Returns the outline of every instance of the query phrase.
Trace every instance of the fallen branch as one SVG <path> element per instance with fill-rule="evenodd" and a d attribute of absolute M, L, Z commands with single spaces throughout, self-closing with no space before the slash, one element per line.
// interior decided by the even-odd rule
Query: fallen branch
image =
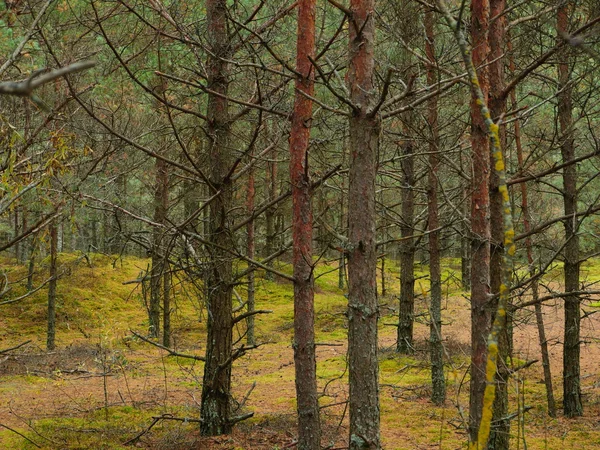
<path fill-rule="evenodd" d="M 0 350 L 0 354 L 5 354 L 24 346 L 30 343 L 31 341 L 32 340 L 28 340 L 11 348 Z"/>
<path fill-rule="evenodd" d="M 0 422 L 0 427 L 3 427 L 12 432 L 20 436 L 38 448 L 41 448 L 41 446 L 23 434 L 16 430 L 1 423 Z"/>
<path fill-rule="evenodd" d="M 132 334 L 145 342 L 168 352 L 169 356 L 173 356 L 192 359 L 199 361 L 205 361 L 204 357 L 193 355 L 181 353 L 160 344 L 149 339 L 145 337 L 133 330 L 130 330 Z"/>

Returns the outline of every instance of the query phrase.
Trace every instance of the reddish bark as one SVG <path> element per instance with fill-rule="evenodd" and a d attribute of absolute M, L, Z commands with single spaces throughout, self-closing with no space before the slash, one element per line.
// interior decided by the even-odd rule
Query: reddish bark
<path fill-rule="evenodd" d="M 476 442 L 482 412 L 483 396 L 485 388 L 485 371 L 487 356 L 487 338 L 491 325 L 489 272 L 490 262 L 490 220 L 489 189 L 490 161 L 489 140 L 481 113 L 474 95 L 471 102 L 471 136 L 473 172 L 471 206 L 472 256 L 471 285 L 471 370 L 469 413 L 469 432 L 471 442 Z M 484 65 L 489 53 L 488 37 L 489 5 L 488 0 L 472 0 L 472 26 L 471 30 L 473 43 L 472 58 L 477 71 L 482 92 L 487 97 L 489 89 L 487 70 Z"/>
<path fill-rule="evenodd" d="M 376 264 L 377 260 L 375 236 L 375 184 L 378 141 L 381 126 L 379 117 L 368 112 L 375 103 L 374 88 L 375 0 L 351 0 L 351 14 L 349 26 L 349 52 L 350 60 L 347 77 L 353 109 L 349 124 L 350 136 L 350 157 L 348 218 L 349 224 L 348 257 L 349 290 L 348 315 L 350 415 L 349 446 L 351 450 L 380 449 L 380 421 L 377 348 L 377 323 L 379 311 L 377 299 Z"/>
<path fill-rule="evenodd" d="M 303 75 L 296 80 L 296 91 L 290 137 L 290 173 L 293 209 L 292 217 L 294 282 L 294 345 L 295 377 L 298 419 L 298 450 L 318 450 L 320 446 L 320 427 L 317 391 L 314 322 L 314 286 L 312 252 L 313 223 L 308 162 L 308 154 L 313 102 L 302 93 L 312 96 L 314 92 L 314 73 L 310 58 L 314 58 L 315 48 L 315 21 L 316 7 L 315 0 L 300 0 L 298 7 L 297 34 L 297 52 L 296 71 Z"/>

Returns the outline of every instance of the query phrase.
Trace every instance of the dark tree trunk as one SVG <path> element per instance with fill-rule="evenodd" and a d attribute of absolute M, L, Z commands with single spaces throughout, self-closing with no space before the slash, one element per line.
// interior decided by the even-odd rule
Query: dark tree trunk
<path fill-rule="evenodd" d="M 319 450 L 321 437 L 317 391 L 314 320 L 314 286 L 312 252 L 313 224 L 308 159 L 310 128 L 312 117 L 312 101 L 301 93 L 314 96 L 314 74 L 310 59 L 314 57 L 315 45 L 315 23 L 316 5 L 315 0 L 300 0 L 298 7 L 297 48 L 296 70 L 303 76 L 295 81 L 296 91 L 290 137 L 290 177 L 292 192 L 292 218 L 294 282 L 294 345 L 295 378 L 298 419 L 298 450 Z"/>
<path fill-rule="evenodd" d="M 491 327 L 490 296 L 490 208 L 489 189 L 490 161 L 489 140 L 476 98 L 474 95 L 471 104 L 471 135 L 473 174 L 471 204 L 471 229 L 472 233 L 471 258 L 472 262 L 471 275 L 471 350 L 469 414 L 469 433 L 471 442 L 476 442 L 482 413 L 483 397 L 485 386 L 485 370 L 487 358 L 487 337 Z M 489 54 L 488 37 L 489 0 L 471 0 L 472 20 L 471 29 L 473 46 L 472 55 L 473 62 L 478 71 L 479 83 L 485 97 L 488 92 L 488 74 L 484 65 Z"/>
<path fill-rule="evenodd" d="M 208 315 L 207 326 L 208 330 L 201 403 L 201 434 L 207 436 L 231 433 L 230 409 L 232 338 L 232 258 L 224 249 L 233 248 L 228 214 L 232 205 L 231 181 L 228 177 L 231 164 L 230 129 L 228 110 L 228 70 L 226 60 L 228 56 L 227 0 L 207 0 L 206 5 L 206 13 L 210 54 L 207 64 L 208 78 L 208 87 L 218 94 L 208 94 L 207 117 L 207 135 L 209 141 L 210 179 L 212 186 L 222 193 L 210 204 L 209 231 L 209 239 L 212 245 L 207 249 L 210 254 L 211 265 L 206 282 L 208 296 L 207 301 Z"/>
<path fill-rule="evenodd" d="M 49 227 L 50 237 L 50 261 L 49 274 L 50 280 L 48 284 L 48 300 L 47 323 L 47 344 L 46 346 L 48 351 L 53 351 L 56 347 L 55 343 L 56 329 L 56 300 L 57 278 L 58 229 L 55 222 L 52 222 Z"/>
<path fill-rule="evenodd" d="M 30 245 L 29 258 L 28 267 L 27 284 L 27 288 L 30 292 L 33 288 L 33 281 L 35 269 L 36 248 L 37 238 L 37 234 L 31 238 Z"/>
<path fill-rule="evenodd" d="M 381 126 L 379 117 L 375 114 L 369 114 L 369 110 L 375 103 L 373 79 L 374 74 L 375 0 L 350 0 L 352 15 L 349 26 L 349 50 L 350 60 L 347 77 L 352 102 L 354 106 L 350 120 L 350 157 L 348 218 L 349 222 L 348 255 L 349 290 L 348 314 L 349 403 L 350 413 L 349 450 L 372 450 L 380 448 L 380 425 L 377 324 L 378 319 L 377 278 L 375 187 L 378 142 Z"/>
<path fill-rule="evenodd" d="M 549 354 L 546 336 L 542 309 L 542 305 L 537 301 L 539 298 L 538 280 L 534 279 L 531 286 L 532 292 L 532 300 L 536 302 L 534 306 L 542 359 L 542 364 L 547 397 L 548 415 L 551 417 L 556 417 L 556 404 L 553 391 L 553 386 Z M 520 183 L 521 195 L 521 208 L 523 219 L 523 225 L 525 233 L 531 232 L 531 217 L 529 209 L 528 192 L 527 183 Z M 521 173 L 524 169 L 524 160 L 521 136 L 520 120 L 514 121 L 514 135 L 518 164 L 518 172 Z M 529 269 L 529 276 L 534 277 L 536 273 L 534 263 L 532 239 L 529 235 L 525 240 L 525 244 Z M 509 67 L 511 75 L 516 73 L 516 67 L 514 61 L 511 41 L 509 35 L 507 35 L 507 47 L 509 54 Z M 517 109 L 518 105 L 515 90 L 513 89 L 510 94 L 513 109 Z"/>
<path fill-rule="evenodd" d="M 508 418 L 508 384 L 510 372 L 507 364 L 512 338 L 510 334 L 512 320 L 511 315 L 512 310 L 509 306 L 505 327 L 498 340 L 499 350 L 497 362 L 496 385 L 496 394 L 494 399 L 492 425 L 488 443 L 488 450 L 508 450 L 510 438 L 510 422 Z M 495 119 L 503 116 L 506 111 L 506 97 L 503 93 L 504 87 L 504 65 L 506 18 L 504 14 L 505 0 L 490 0 L 490 17 L 498 17 L 490 23 L 489 36 L 490 55 L 489 76 L 490 95 L 489 104 L 491 117 Z M 497 308 L 499 291 L 502 281 L 504 242 L 503 211 L 503 200 L 499 188 L 499 178 L 496 171 L 492 171 L 490 177 L 491 254 L 490 259 L 490 288 L 496 299 L 491 306 L 494 315 Z M 498 130 L 502 148 L 506 148 L 506 127 L 503 123 Z M 494 165 L 493 156 L 490 155 L 490 166 Z"/>
<path fill-rule="evenodd" d="M 150 299 L 149 310 L 149 334 L 151 337 L 158 338 L 160 334 L 161 302 L 164 298 L 163 287 L 163 281 L 164 267 L 166 259 L 166 250 L 162 244 L 164 230 L 157 228 L 153 228 L 153 235 L 151 261 Z M 168 200 L 168 170 L 166 162 L 158 157 L 155 162 L 156 178 L 154 197 L 154 221 L 163 225 L 166 221 L 166 204 Z"/>
<path fill-rule="evenodd" d="M 266 227 L 265 246 L 265 257 L 272 255 L 275 251 L 276 228 L 275 223 L 277 209 L 276 206 L 270 206 L 265 212 L 265 223 Z M 276 149 L 273 149 L 273 157 L 267 161 L 267 168 L 265 181 L 267 193 L 268 202 L 272 202 L 276 198 L 277 192 L 277 187 L 276 183 L 277 177 L 277 172 Z M 270 280 L 274 279 L 272 272 L 267 271 L 265 275 L 266 279 Z M 269 259 L 267 263 L 267 267 L 273 267 L 273 260 Z"/>
<path fill-rule="evenodd" d="M 415 147 L 413 136 L 414 120 L 414 112 L 410 111 L 404 115 L 402 120 L 404 140 L 401 145 L 402 155 L 401 164 L 402 176 L 401 199 L 401 220 L 400 230 L 402 239 L 399 246 L 400 258 L 400 286 L 399 309 L 399 320 L 397 338 L 397 352 L 404 354 L 412 354 L 414 350 L 414 334 L 413 330 L 414 324 L 414 303 L 415 299 L 414 290 L 415 283 L 414 274 L 415 250 L 415 239 L 410 237 L 414 235 L 415 183 L 414 159 Z M 411 77 L 410 57 L 403 63 L 408 66 L 407 75 Z M 402 3 L 403 7 L 407 9 L 407 14 L 411 14 L 409 3 Z M 409 35 L 404 39 L 410 39 Z M 414 18 L 418 19 L 415 13 Z M 411 31 L 407 30 L 406 35 Z"/>
<path fill-rule="evenodd" d="M 252 215 L 254 211 L 255 199 L 255 175 L 253 166 L 248 173 L 248 179 L 246 205 L 247 214 Z M 249 313 L 255 311 L 255 271 L 249 271 L 247 281 L 248 285 L 247 290 L 247 310 Z M 246 226 L 247 236 L 247 257 L 254 260 L 255 254 L 255 224 L 254 220 L 250 220 Z M 255 319 L 254 315 L 250 315 L 246 320 L 247 326 L 247 332 L 246 339 L 249 346 L 255 345 Z"/>
<path fill-rule="evenodd" d="M 580 298 L 577 294 L 568 295 L 564 297 L 565 311 L 563 361 L 563 404 L 565 416 L 570 417 L 580 416 L 584 413 L 581 398 L 580 375 Z M 564 280 L 566 293 L 579 290 L 579 238 L 577 232 L 577 164 L 570 164 L 563 169 L 563 200 L 565 216 L 570 217 L 564 221 L 566 243 L 564 250 Z M 566 45 L 563 51 L 559 52 L 560 62 L 558 66 L 559 89 L 558 98 L 558 116 L 560 131 L 560 144 L 563 163 L 567 163 L 575 158 L 575 152 L 572 113 L 573 113 L 572 96 L 572 88 L 570 82 L 570 50 Z M 568 31 L 568 16 L 570 8 L 570 4 L 564 4 L 557 11 L 557 28 L 559 33 Z"/>
<path fill-rule="evenodd" d="M 461 261 L 461 281 L 462 289 L 469 292 L 471 288 L 471 242 L 472 244 L 470 222 L 469 218 L 470 214 L 471 192 L 471 187 L 467 184 L 465 187 L 465 199 L 463 208 L 461 208 L 464 214 L 464 219 L 461 223 L 460 249 Z"/>
<path fill-rule="evenodd" d="M 171 341 L 171 275 L 168 262 L 165 256 L 165 260 L 163 264 L 163 334 L 163 345 L 169 347 L 170 347 Z"/>
<path fill-rule="evenodd" d="M 438 203 L 437 196 L 438 190 L 437 186 L 438 180 L 439 158 L 438 97 L 433 97 L 428 104 L 428 126 L 431 131 L 429 146 L 428 197 L 428 215 L 431 305 L 430 310 L 430 354 L 431 362 L 432 394 L 431 398 L 433 403 L 440 405 L 445 402 L 446 392 L 443 357 L 441 307 L 442 294 L 441 281 L 440 244 L 439 231 L 435 231 L 439 228 Z M 434 69 L 436 60 L 435 52 L 434 29 L 435 17 L 433 11 L 427 10 L 425 14 L 426 52 L 428 60 L 432 63 L 427 67 L 427 85 L 434 85 L 437 81 L 437 76 Z"/>

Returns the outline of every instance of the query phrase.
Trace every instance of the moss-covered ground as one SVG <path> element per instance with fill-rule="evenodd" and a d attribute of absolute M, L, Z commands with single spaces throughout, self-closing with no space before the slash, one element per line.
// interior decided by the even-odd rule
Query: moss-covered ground
<path fill-rule="evenodd" d="M 57 351 L 45 352 L 47 289 L 42 289 L 22 301 L 0 306 L 0 350 L 31 341 L 12 352 L 0 354 L 0 449 L 123 449 L 127 448 L 256 450 L 293 448 L 295 440 L 295 396 L 292 342 L 293 290 L 289 280 L 268 280 L 262 271 L 257 274 L 257 308 L 273 311 L 256 317 L 257 339 L 262 345 L 236 361 L 233 372 L 234 403 L 240 412 L 254 412 L 254 417 L 237 425 L 232 436 L 201 438 L 197 431 L 203 366 L 199 361 L 172 356 L 133 337 L 132 330 L 146 334 L 148 323 L 141 286 L 133 282 L 148 265 L 148 260 L 130 257 L 118 258 L 95 254 L 88 259 L 76 254 L 61 254 L 57 317 Z M 416 346 L 414 355 L 398 355 L 395 351 L 396 318 L 399 287 L 397 264 L 386 260 L 386 296 L 381 296 L 380 347 L 381 422 L 383 448 L 390 450 L 465 448 L 464 420 L 468 405 L 469 303 L 460 286 L 460 260 L 448 259 L 444 261 L 444 333 L 446 350 L 448 399 L 444 406 L 435 406 L 429 401 L 430 383 L 427 349 L 428 324 L 427 303 L 428 292 L 427 265 L 415 265 L 417 300 Z M 515 373 L 510 383 L 513 449 L 600 449 L 600 376 L 598 334 L 599 320 L 593 313 L 584 320 L 583 381 L 585 416 L 577 419 L 549 418 L 546 413 L 544 388 L 539 362 Z M 319 263 L 316 268 L 316 317 L 318 372 L 324 430 L 323 447 L 344 449 L 347 435 L 346 291 L 338 287 L 337 264 Z M 173 319 L 173 347 L 184 354 L 204 355 L 206 317 L 198 287 L 174 274 L 173 280 L 176 309 Z M 517 314 L 513 368 L 538 357 L 536 326 L 528 310 Z M 561 308 L 552 305 L 545 307 L 553 366 L 556 397 L 560 400 Z M 27 268 L 1 258 L 0 272 L 6 272 L 13 289 L 2 301 L 24 294 Z M 600 261 L 589 261 L 584 267 L 588 281 L 600 281 Z M 38 263 L 34 286 L 47 278 L 47 260 Z M 585 305 L 587 313 L 599 307 L 595 299 Z M 240 324 L 235 335 L 243 341 L 244 326 Z M 241 300 L 246 296 L 243 284 L 236 288 Z M 291 268 L 281 263 L 279 270 L 289 273 Z"/>

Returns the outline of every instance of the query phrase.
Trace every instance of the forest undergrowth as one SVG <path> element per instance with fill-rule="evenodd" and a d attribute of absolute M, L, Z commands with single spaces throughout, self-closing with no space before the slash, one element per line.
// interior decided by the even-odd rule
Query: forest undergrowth
<path fill-rule="evenodd" d="M 202 439 L 198 432 L 202 361 L 173 356 L 140 340 L 132 332 L 147 335 L 148 320 L 140 284 L 134 282 L 147 267 L 149 261 L 132 257 L 117 258 L 101 255 L 60 254 L 61 276 L 58 284 L 57 351 L 44 351 L 47 292 L 43 289 L 18 303 L 3 306 L 0 328 L 0 448 L 12 449 L 123 449 L 127 448 L 176 449 L 280 450 L 295 447 L 295 397 L 292 341 L 293 325 L 293 289 L 289 280 L 267 280 L 260 271 L 257 277 L 256 308 L 273 311 L 256 319 L 258 347 L 236 361 L 233 368 L 234 408 L 240 414 L 253 412 L 255 416 L 237 425 L 232 435 Z M 385 450 L 464 449 L 467 439 L 464 421 L 468 403 L 469 303 L 459 284 L 459 260 L 443 260 L 444 295 L 443 308 L 445 355 L 448 401 L 440 408 L 429 401 L 431 387 L 427 346 L 428 330 L 428 296 L 427 265 L 415 265 L 417 296 L 416 349 L 411 357 L 395 354 L 395 343 L 399 289 L 398 268 L 394 261 L 386 261 L 386 296 L 380 296 L 379 338 L 382 442 Z M 508 363 L 515 370 L 509 385 L 512 449 L 600 449 L 600 361 L 599 317 L 593 313 L 600 305 L 592 302 L 584 306 L 582 361 L 582 388 L 585 404 L 585 416 L 576 419 L 548 418 L 542 370 L 540 360 L 533 309 L 518 310 L 515 322 L 513 359 Z M 316 269 L 316 319 L 318 372 L 324 448 L 344 449 L 347 435 L 346 297 L 340 288 L 335 264 L 320 263 Z M 173 348 L 184 354 L 204 356 L 206 312 L 193 287 L 174 276 Z M 556 386 L 560 386 L 562 311 L 557 300 L 543 306 Z M 0 264 L 12 283 L 26 279 L 27 269 L 6 258 Z M 591 261 L 583 268 L 589 280 L 600 279 L 600 261 Z M 239 323 L 235 336 L 243 343 L 245 327 Z M 558 287 L 550 270 L 544 285 Z M 43 281 L 45 267 L 42 261 L 37 282 Z M 238 287 L 240 301 L 245 297 L 244 287 Z M 288 273 L 292 268 L 282 264 L 278 269 Z"/>

